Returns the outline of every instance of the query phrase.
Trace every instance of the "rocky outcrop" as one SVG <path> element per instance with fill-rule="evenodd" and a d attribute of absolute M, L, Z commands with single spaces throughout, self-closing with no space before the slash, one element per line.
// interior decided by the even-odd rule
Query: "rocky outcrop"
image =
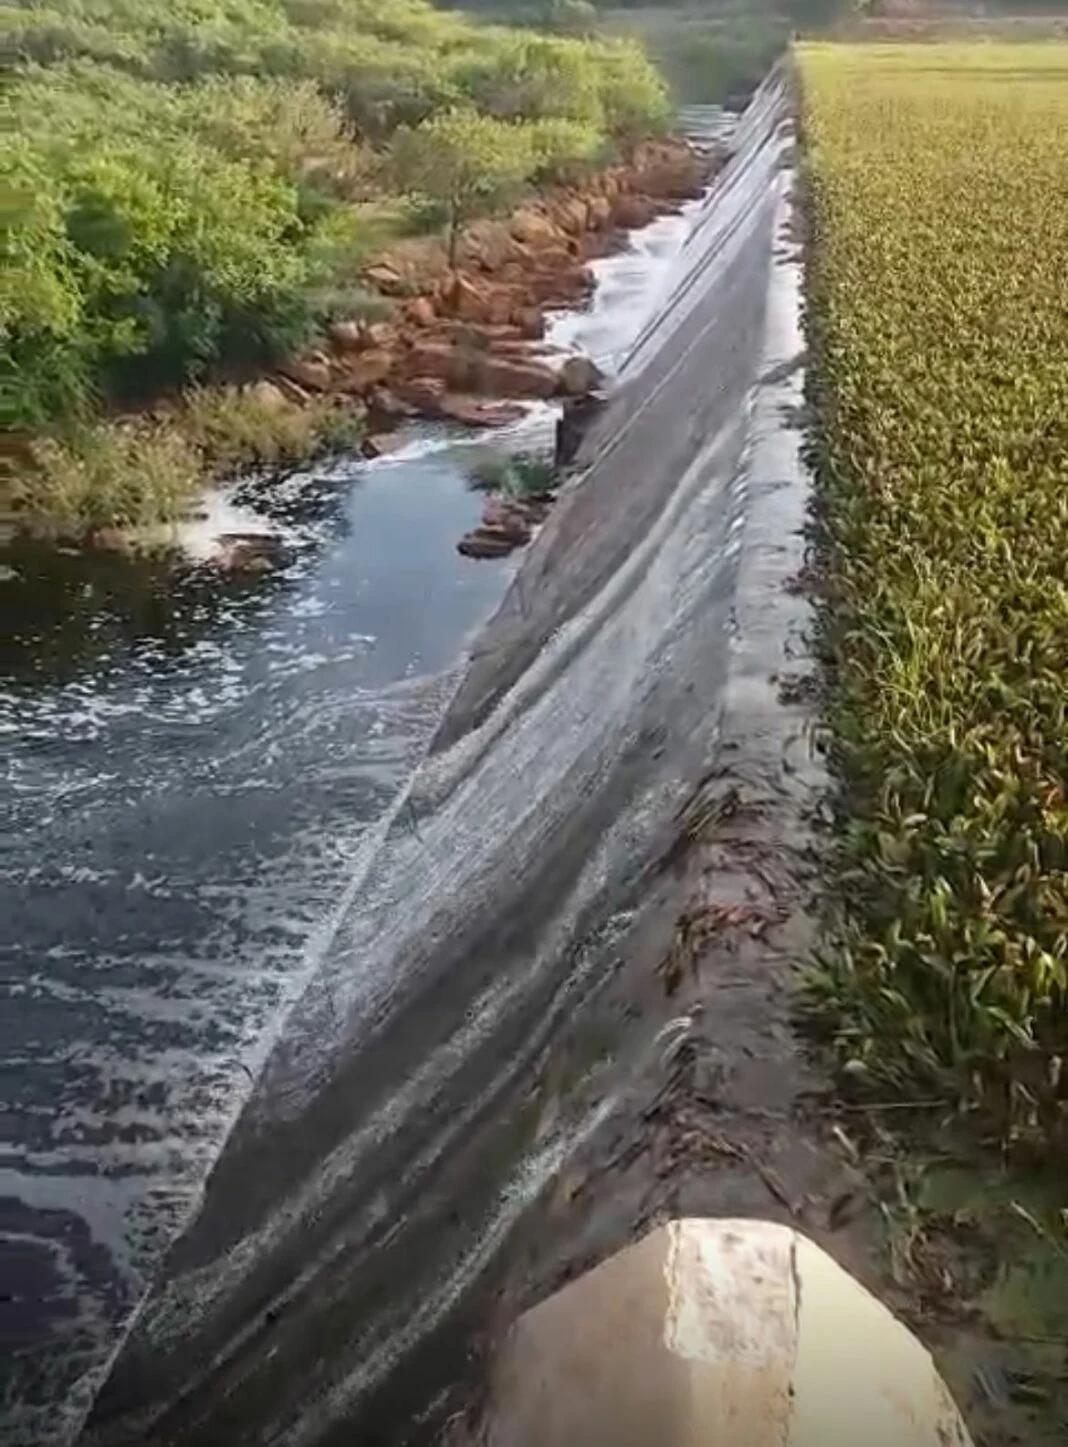
<path fill-rule="evenodd" d="M 276 383 L 289 396 L 334 392 L 362 399 L 379 433 L 406 416 L 420 415 L 487 427 L 516 416 L 516 401 L 552 398 L 581 399 L 600 388 L 603 378 L 591 360 L 577 356 L 560 363 L 538 355 L 530 346 L 544 336 L 548 309 L 583 304 L 594 286 L 589 261 L 623 243 L 627 229 L 638 228 L 701 193 L 716 162 L 680 141 L 647 141 L 635 147 L 628 161 L 587 179 L 582 185 L 559 188 L 528 203 L 504 221 L 484 220 L 470 224 L 459 241 L 457 267 L 451 268 L 439 241 L 423 236 L 399 244 L 364 268 L 362 282 L 393 302 L 393 320 L 371 324 L 342 319 L 331 326 L 326 349 L 310 352 L 283 367 Z M 489 405 L 488 398 L 507 403 L 503 408 Z"/>
<path fill-rule="evenodd" d="M 501 558 L 530 542 L 534 529 L 546 519 L 553 500 L 552 495 L 518 499 L 495 494 L 485 501 L 480 525 L 463 536 L 457 544 L 458 551 L 463 555 L 475 558 Z"/>

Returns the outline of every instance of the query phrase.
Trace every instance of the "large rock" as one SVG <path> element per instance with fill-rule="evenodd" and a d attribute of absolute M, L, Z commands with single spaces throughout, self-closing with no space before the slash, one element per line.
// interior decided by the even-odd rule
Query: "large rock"
<path fill-rule="evenodd" d="M 441 415 L 441 404 L 445 394 L 445 384 L 441 378 L 423 375 L 395 385 L 394 392 L 398 399 L 417 414 L 433 418 Z"/>
<path fill-rule="evenodd" d="M 457 319 L 474 324 L 498 325 L 507 324 L 513 308 L 513 301 L 510 289 L 498 286 L 488 281 L 473 282 L 469 277 L 459 275 L 455 278 L 449 297 L 449 310 Z"/>
<path fill-rule="evenodd" d="M 657 214 L 657 208 L 652 199 L 645 195 L 636 193 L 630 193 L 619 196 L 613 204 L 612 219 L 616 225 L 629 229 L 641 229 L 654 220 Z"/>
<path fill-rule="evenodd" d="M 515 240 L 538 248 L 560 244 L 562 240 L 560 232 L 546 216 L 539 212 L 528 209 L 517 212 L 512 218 L 510 226 L 511 234 Z"/>
<path fill-rule="evenodd" d="M 333 374 L 329 361 L 321 353 L 314 353 L 307 356 L 293 359 L 283 364 L 279 369 L 283 374 L 299 384 L 314 391 L 326 391 L 332 386 Z"/>
<path fill-rule="evenodd" d="M 487 499 L 483 506 L 481 526 L 511 539 L 515 546 L 522 546 L 529 542 L 531 535 L 531 524 L 522 506 L 514 501 L 496 495 Z"/>
<path fill-rule="evenodd" d="M 417 296 L 405 305 L 405 315 L 410 322 L 422 328 L 432 328 L 437 323 L 437 316 L 433 302 L 429 296 Z"/>
<path fill-rule="evenodd" d="M 430 337 L 416 339 L 411 345 L 405 359 L 405 369 L 409 375 L 422 378 L 430 377 L 438 379 L 444 384 L 445 388 L 463 391 L 470 383 L 472 369 L 468 354 L 448 340 Z"/>
<path fill-rule="evenodd" d="M 611 221 L 612 209 L 609 199 L 603 195 L 596 195 L 589 200 L 587 208 L 587 219 L 589 230 L 601 230 L 607 227 Z"/>
<path fill-rule="evenodd" d="M 464 556 L 481 559 L 501 558 L 507 556 L 519 545 L 507 534 L 495 529 L 480 527 L 464 535 L 457 544 L 457 550 Z"/>
<path fill-rule="evenodd" d="M 603 380 L 603 374 L 590 357 L 579 355 L 567 358 L 560 370 L 557 386 L 558 394 L 565 397 L 581 397 L 598 388 Z"/>
<path fill-rule="evenodd" d="M 435 415 L 443 419 L 454 421 L 462 425 L 478 428 L 492 428 L 510 425 L 522 418 L 526 410 L 523 404 L 515 401 L 482 399 L 464 395 L 446 394 L 440 398 Z"/>
<path fill-rule="evenodd" d="M 399 268 L 386 261 L 381 261 L 365 269 L 364 276 L 369 283 L 386 296 L 400 297 L 409 291 L 409 284 Z"/>
<path fill-rule="evenodd" d="M 243 388 L 244 395 L 266 411 L 279 412 L 289 407 L 292 400 L 281 386 L 266 379 L 262 379 Z"/>
<path fill-rule="evenodd" d="M 523 305 L 514 309 L 510 319 L 522 337 L 528 340 L 539 340 L 544 337 L 546 326 L 544 313 L 536 306 Z"/>
<path fill-rule="evenodd" d="M 396 450 L 401 445 L 402 439 L 398 433 L 371 433 L 364 438 L 360 447 L 361 454 L 370 461 L 386 455 Z"/>
<path fill-rule="evenodd" d="M 971 1447 L 968 1431 L 927 1350 L 893 1315 L 814 1243 L 790 1228 L 756 1220 L 671 1221 L 521 1316 L 499 1354 L 493 1378 L 485 1447 L 730 1447 Z"/>
<path fill-rule="evenodd" d="M 397 361 L 396 355 L 390 351 L 377 349 L 369 349 L 346 359 L 344 370 L 337 383 L 340 390 L 351 393 L 363 393 L 368 389 L 386 381 L 393 371 Z"/>
<path fill-rule="evenodd" d="M 560 197 L 553 208 L 553 219 L 562 230 L 574 237 L 581 235 L 588 227 L 588 210 L 585 201 L 574 195 Z"/>
<path fill-rule="evenodd" d="M 556 392 L 558 378 L 552 368 L 537 360 L 489 355 L 473 359 L 473 391 L 486 395 L 513 398 L 549 398 Z"/>

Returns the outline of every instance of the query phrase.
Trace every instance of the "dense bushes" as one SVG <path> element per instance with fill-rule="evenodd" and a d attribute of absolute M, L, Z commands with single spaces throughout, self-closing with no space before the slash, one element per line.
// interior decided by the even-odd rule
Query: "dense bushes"
<path fill-rule="evenodd" d="M 383 159 L 397 127 L 418 128 L 443 112 L 470 111 L 511 141 L 517 122 L 531 126 L 524 149 L 524 177 L 591 155 L 611 139 L 658 126 L 666 116 L 663 90 L 640 50 L 624 42 L 593 42 L 477 25 L 418 0 L 56 0 L 50 5 L 0 4 L 0 46 L 8 74 L 0 105 L 10 142 L 0 163 L 3 212 L 0 222 L 0 379 L 5 427 L 34 431 L 91 417 L 99 407 L 225 370 L 257 365 L 298 344 L 315 327 L 317 297 L 331 295 L 336 313 L 338 271 L 358 258 L 365 221 L 368 242 L 381 239 Z"/>

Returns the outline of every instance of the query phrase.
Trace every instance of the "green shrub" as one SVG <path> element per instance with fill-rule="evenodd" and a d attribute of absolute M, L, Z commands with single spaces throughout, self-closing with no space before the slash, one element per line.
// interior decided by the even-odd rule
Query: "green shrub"
<path fill-rule="evenodd" d="M 32 464 L 15 482 L 13 501 L 17 517 L 33 531 L 59 536 L 77 537 L 100 527 L 135 528 L 158 522 L 177 520 L 205 480 L 200 454 L 175 430 L 105 425 L 81 429 L 63 438 L 42 438 L 31 444 Z"/>
<path fill-rule="evenodd" d="M 306 404 L 293 403 L 268 382 L 242 388 L 231 387 L 196 390 L 189 395 L 179 421 L 183 435 L 199 449 L 214 472 L 233 474 L 252 468 L 277 469 L 303 462 L 321 453 L 356 444 L 363 432 L 361 415 L 349 404 L 331 399 L 318 399 Z"/>

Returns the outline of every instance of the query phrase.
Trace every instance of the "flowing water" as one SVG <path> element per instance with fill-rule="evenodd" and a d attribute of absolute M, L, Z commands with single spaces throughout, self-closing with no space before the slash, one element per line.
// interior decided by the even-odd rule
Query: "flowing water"
<path fill-rule="evenodd" d="M 12 547 L 2 558 L 3 625 L 0 701 L 7 816 L 0 881 L 0 1441 L 7 1447 L 62 1443 L 73 1434 L 165 1250 L 197 1208 L 207 1175 L 272 1047 L 278 1026 L 315 973 L 357 895 L 400 792 L 426 748 L 458 681 L 467 642 L 500 601 L 516 572 L 516 559 L 474 563 L 456 554 L 455 539 L 478 520 L 479 503 L 465 476 L 482 439 L 417 428 L 394 456 L 295 476 L 281 484 L 250 481 L 213 500 L 170 563 Z M 586 352 L 614 372 L 664 295 L 695 220 L 692 206 L 637 233 L 629 250 L 595 264 L 600 283 L 589 312 L 557 316 L 549 341 Z M 226 576 L 210 564 L 211 531 L 269 531 L 279 544 L 281 565 L 267 575 Z M 543 406 L 491 443 L 518 450 L 549 444 L 554 413 Z"/>

